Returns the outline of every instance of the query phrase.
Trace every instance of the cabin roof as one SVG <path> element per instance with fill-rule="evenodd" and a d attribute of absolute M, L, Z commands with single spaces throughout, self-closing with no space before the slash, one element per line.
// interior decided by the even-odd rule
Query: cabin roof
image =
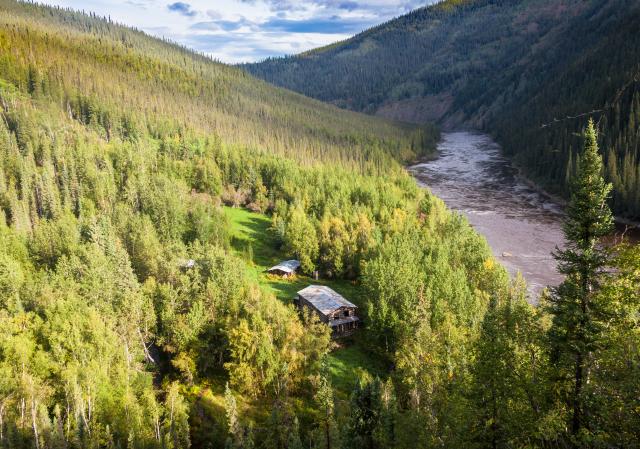
<path fill-rule="evenodd" d="M 329 287 L 316 285 L 311 285 L 298 292 L 298 295 L 306 300 L 315 308 L 324 315 L 327 315 L 343 307 L 352 308 L 358 308 L 354 304 L 350 302 Z"/>
<path fill-rule="evenodd" d="M 283 261 L 276 265 L 268 269 L 269 272 L 276 271 L 280 271 L 285 273 L 290 274 L 294 272 L 299 268 L 301 264 L 298 260 L 286 260 L 288 261 Z"/>

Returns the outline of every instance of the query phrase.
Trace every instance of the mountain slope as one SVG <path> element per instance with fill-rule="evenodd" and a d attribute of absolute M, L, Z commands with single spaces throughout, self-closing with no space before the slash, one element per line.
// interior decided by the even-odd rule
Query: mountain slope
<path fill-rule="evenodd" d="M 636 0 L 481 0 L 458 1 L 446 0 L 434 6 L 423 8 L 367 31 L 347 41 L 292 57 L 245 65 L 246 70 L 270 82 L 343 107 L 417 123 L 436 121 L 448 127 L 469 126 L 492 132 L 528 175 L 550 190 L 566 194 L 567 179 L 575 169 L 579 140 L 575 135 L 585 124 L 590 112 L 599 122 L 605 147 L 610 180 L 616 184 L 614 206 L 617 212 L 632 217 L 640 217 L 640 197 L 638 179 L 638 97 L 640 90 L 640 34 L 636 31 L 640 17 L 640 3 Z"/>
<path fill-rule="evenodd" d="M 511 280 L 485 243 L 460 214 L 453 214 L 405 171 L 400 163 L 429 149 L 437 135 L 428 129 L 343 111 L 274 87 L 178 47 L 95 17 L 38 5 L 0 0 L 0 449 L 51 449 L 350 448 L 359 447 L 409 449 L 505 447 L 634 447 L 638 439 L 637 392 L 640 387 L 637 322 L 639 253 L 625 250 L 599 297 L 621 312 L 592 322 L 605 333 L 590 369 L 588 426 L 578 439 L 567 430 L 571 411 L 568 357 L 556 364 L 546 309 L 529 306 L 522 279 Z M 293 305 L 296 292 L 312 282 L 330 286 L 357 305 L 361 326 L 354 337 L 332 344 L 328 326 Z M 301 261 L 301 272 L 289 279 L 272 277 L 264 269 L 293 256 Z"/>
<path fill-rule="evenodd" d="M 93 448 L 178 449 L 220 447 L 282 448 L 282 435 L 312 443 L 323 420 L 315 396 L 321 376 L 328 400 L 347 411 L 358 379 L 389 378 L 392 364 L 381 334 L 362 329 L 363 336 L 349 343 L 346 354 L 330 345 L 329 328 L 294 308 L 291 300 L 304 283 L 328 284 L 360 306 L 363 323 L 377 287 L 375 270 L 365 288 L 364 268 L 388 265 L 381 257 L 397 258 L 399 246 L 404 248 L 398 271 L 412 276 L 408 288 L 401 278 L 390 291 L 407 290 L 401 305 L 390 298 L 391 317 L 402 317 L 401 307 L 415 309 L 417 281 L 446 326 L 424 318 L 445 349 L 445 335 L 466 336 L 478 331 L 487 298 L 507 289 L 507 273 L 493 261 L 488 245 L 461 217 L 449 213 L 441 202 L 419 187 L 400 164 L 430 150 L 438 135 L 431 128 L 402 124 L 343 110 L 270 85 L 178 47 L 95 17 L 29 3 L 0 0 L 0 449 L 61 448 Z M 292 256 L 302 261 L 302 271 L 295 279 L 273 279 L 262 270 Z M 379 322 L 399 335 L 404 322 L 379 316 Z M 466 363 L 470 356 L 448 355 L 448 363 Z M 438 258 L 432 274 L 424 260 Z M 320 280 L 304 275 L 319 270 Z"/>
<path fill-rule="evenodd" d="M 176 130 L 187 127 L 218 135 L 227 142 L 256 147 L 265 147 L 275 154 L 292 155 L 309 162 L 314 158 L 366 164 L 365 159 L 385 158 L 385 153 L 401 159 L 429 144 L 419 128 L 389 122 L 342 111 L 283 89 L 277 89 L 234 68 L 214 62 L 175 45 L 151 38 L 139 32 L 75 12 L 41 8 L 35 5 L 2 0 L 0 7 L 3 13 L 0 25 L 0 70 L 4 80 L 37 96 L 57 98 L 75 119 L 85 122 L 95 122 L 108 140 L 116 123 L 124 117 L 133 125 L 160 128 L 150 122 L 160 117 Z M 98 98 L 103 110 L 91 110 Z"/>

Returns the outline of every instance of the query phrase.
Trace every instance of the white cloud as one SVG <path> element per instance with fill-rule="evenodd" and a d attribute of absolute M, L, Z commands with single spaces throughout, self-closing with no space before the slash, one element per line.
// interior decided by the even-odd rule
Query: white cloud
<path fill-rule="evenodd" d="M 232 63 L 254 61 L 270 56 L 278 56 L 297 53 L 344 39 L 371 26 L 407 12 L 435 0 L 220 0 L 214 2 L 207 0 L 44 0 L 45 3 L 87 11 L 110 17 L 115 21 L 141 29 L 153 35 L 168 38 L 225 62 Z"/>

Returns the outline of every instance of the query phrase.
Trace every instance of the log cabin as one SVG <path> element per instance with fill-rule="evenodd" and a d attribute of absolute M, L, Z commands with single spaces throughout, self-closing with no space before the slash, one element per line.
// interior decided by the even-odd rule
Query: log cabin
<path fill-rule="evenodd" d="M 329 287 L 317 285 L 311 285 L 297 292 L 297 303 L 300 308 L 307 308 L 317 314 L 321 321 L 327 324 L 331 329 L 333 337 L 338 337 L 350 335 L 358 328 L 359 319 L 356 314 L 357 306 L 347 300 Z"/>

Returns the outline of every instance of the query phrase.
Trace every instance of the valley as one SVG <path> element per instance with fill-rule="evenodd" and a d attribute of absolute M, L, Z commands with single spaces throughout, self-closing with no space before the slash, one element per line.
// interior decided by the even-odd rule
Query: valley
<path fill-rule="evenodd" d="M 601 245 L 613 233 L 614 215 L 640 219 L 640 102 L 638 0 L 446 0 L 411 12 L 328 47 L 239 67 L 217 61 L 200 48 L 154 37 L 92 12 L 19 0 L 0 0 L 0 449 L 464 449 L 635 448 L 640 440 L 640 245 Z M 179 13 L 190 31 L 207 29 L 232 40 L 234 24 L 189 2 L 162 4 L 171 26 Z M 301 20 L 294 6 L 316 13 L 317 1 L 270 2 L 283 10 L 262 24 L 242 21 L 241 30 L 275 25 L 279 38 L 297 39 L 280 27 L 293 25 L 311 35 L 319 23 Z M 364 2 L 341 2 L 328 24 L 350 21 Z M 262 1 L 223 0 L 210 8 L 249 6 Z M 542 194 L 543 189 L 570 200 L 562 208 Z M 153 0 L 128 5 L 144 10 Z"/>
<path fill-rule="evenodd" d="M 640 117 L 640 73 L 637 63 L 640 57 L 640 3 L 636 0 L 447 0 L 415 11 L 365 31 L 343 42 L 286 58 L 270 58 L 258 63 L 243 65 L 246 71 L 269 82 L 345 108 L 413 123 L 436 122 L 445 129 L 472 128 L 490 134 L 531 180 L 548 192 L 569 199 L 569 180 L 575 172 L 581 133 L 589 118 L 593 118 L 603 132 L 598 135 L 604 158 L 606 179 L 614 185 L 611 206 L 616 215 L 632 220 L 640 219 L 640 134 L 636 132 Z"/>

